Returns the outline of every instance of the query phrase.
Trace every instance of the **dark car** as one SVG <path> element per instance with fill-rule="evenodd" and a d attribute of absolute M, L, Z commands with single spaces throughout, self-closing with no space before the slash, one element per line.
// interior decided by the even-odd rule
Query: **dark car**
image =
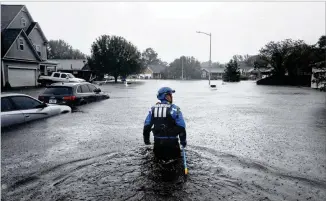
<path fill-rule="evenodd" d="M 46 103 L 64 105 L 68 105 L 72 107 L 75 106 L 86 104 L 88 103 L 110 98 L 109 95 L 104 93 L 98 88 L 94 85 L 87 82 L 83 82 L 81 83 L 55 83 L 47 87 L 44 92 L 39 95 L 38 99 Z"/>

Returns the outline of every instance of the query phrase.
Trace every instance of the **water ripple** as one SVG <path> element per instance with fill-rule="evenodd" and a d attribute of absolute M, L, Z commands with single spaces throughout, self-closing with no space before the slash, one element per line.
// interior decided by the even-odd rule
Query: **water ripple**
<path fill-rule="evenodd" d="M 315 178 L 309 178 L 292 174 L 278 168 L 227 153 L 222 153 L 206 147 L 194 146 L 187 149 L 189 172 L 188 176 L 183 175 L 183 166 L 182 161 L 178 161 L 169 166 L 165 166 L 155 160 L 150 147 L 140 147 L 129 150 L 125 153 L 104 153 L 97 156 L 80 159 L 57 165 L 51 168 L 30 175 L 16 182 L 2 191 L 2 197 L 6 200 L 16 200 L 20 197 L 24 200 L 67 200 L 71 199 L 80 200 L 168 200 L 292 200 L 322 200 L 326 195 L 326 182 Z"/>

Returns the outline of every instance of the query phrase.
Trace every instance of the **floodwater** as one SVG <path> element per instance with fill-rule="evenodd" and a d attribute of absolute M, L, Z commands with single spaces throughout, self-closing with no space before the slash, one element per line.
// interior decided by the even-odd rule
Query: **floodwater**
<path fill-rule="evenodd" d="M 222 85 L 222 81 L 213 81 L 217 89 L 208 88 L 208 81 L 187 81 L 149 80 L 126 86 L 121 84 L 101 86 L 102 91 L 109 92 L 111 99 L 79 107 L 75 112 L 20 126 L 10 130 L 2 131 L 1 154 L 1 200 L 159 200 L 301 200 L 316 200 L 324 201 L 326 197 L 326 94 L 308 88 L 259 86 L 250 81 Z M 142 130 L 144 120 L 150 107 L 157 102 L 156 92 L 160 86 L 169 86 L 175 89 L 174 101 L 182 110 L 187 126 L 187 142 L 186 152 L 189 175 L 184 177 L 182 161 L 167 167 L 154 161 L 151 146 L 143 145 Z"/>

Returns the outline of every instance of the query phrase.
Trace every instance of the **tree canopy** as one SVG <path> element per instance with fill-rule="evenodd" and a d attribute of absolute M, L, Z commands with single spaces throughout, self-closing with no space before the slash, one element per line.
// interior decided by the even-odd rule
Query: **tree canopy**
<path fill-rule="evenodd" d="M 148 65 L 152 65 L 159 64 L 161 62 L 159 58 L 158 57 L 158 53 L 152 48 L 148 48 L 142 52 L 141 57 L 142 55 L 143 64 L 146 68 Z"/>
<path fill-rule="evenodd" d="M 237 60 L 231 59 L 227 64 L 225 69 L 224 72 L 223 77 L 223 81 L 230 82 L 239 82 L 240 80 L 240 73 L 239 66 L 237 62 Z"/>
<path fill-rule="evenodd" d="M 325 64 L 326 56 L 326 36 L 321 36 L 316 44 L 312 45 L 307 45 L 304 41 L 300 40 L 296 40 L 288 39 L 282 41 L 276 42 L 272 41 L 265 45 L 260 51 L 259 57 L 267 63 L 269 63 L 272 67 L 274 77 L 275 76 L 281 77 L 286 75 L 293 80 L 301 80 L 297 77 L 302 76 L 310 76 L 312 72 L 312 68 L 322 69 L 326 68 Z M 323 72 L 319 75 L 315 79 L 311 81 L 321 82 L 326 79 Z"/>
<path fill-rule="evenodd" d="M 59 39 L 60 40 L 50 40 L 47 47 L 47 51 L 48 59 L 86 59 L 86 55 L 77 49 L 73 49 L 72 46 L 63 40 Z"/>
<path fill-rule="evenodd" d="M 169 78 L 180 79 L 182 76 L 182 63 L 183 65 L 183 77 L 186 79 L 200 79 L 201 75 L 201 66 L 199 61 L 193 57 L 191 56 L 192 57 L 180 56 L 182 57 L 176 59 L 172 62 L 171 62 L 169 67 L 168 68 L 168 76 Z"/>
<path fill-rule="evenodd" d="M 212 66 L 211 64 L 212 68 L 223 68 L 224 66 L 224 65 L 218 62 L 212 62 Z M 205 61 L 207 62 L 201 62 L 201 66 L 204 67 L 209 67 L 209 61 Z"/>
<path fill-rule="evenodd" d="M 116 83 L 119 76 L 127 77 L 129 75 L 139 73 L 143 70 L 143 65 L 141 57 L 141 53 L 138 51 L 137 47 L 132 44 L 122 37 L 116 36 L 103 35 L 98 38 L 93 43 L 91 47 L 91 55 L 88 59 L 89 67 L 95 72 L 97 76 L 103 76 L 104 74 L 108 74 L 115 77 L 115 81 Z"/>

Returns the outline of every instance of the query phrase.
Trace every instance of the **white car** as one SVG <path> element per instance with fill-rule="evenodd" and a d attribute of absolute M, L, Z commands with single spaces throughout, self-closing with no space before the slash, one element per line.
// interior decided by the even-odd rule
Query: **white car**
<path fill-rule="evenodd" d="M 1 127 L 7 127 L 24 123 L 29 122 L 34 120 L 43 119 L 52 116 L 65 113 L 70 113 L 72 109 L 68 106 L 57 105 L 47 104 L 42 102 L 30 96 L 23 94 L 11 94 L 1 93 Z"/>
<path fill-rule="evenodd" d="M 87 82 L 83 79 L 77 78 L 73 75 L 71 73 L 57 72 L 53 72 L 51 76 L 45 76 L 43 75 L 39 76 L 38 80 L 37 80 L 41 85 L 46 86 L 48 84 L 50 84 L 58 82 Z"/>

